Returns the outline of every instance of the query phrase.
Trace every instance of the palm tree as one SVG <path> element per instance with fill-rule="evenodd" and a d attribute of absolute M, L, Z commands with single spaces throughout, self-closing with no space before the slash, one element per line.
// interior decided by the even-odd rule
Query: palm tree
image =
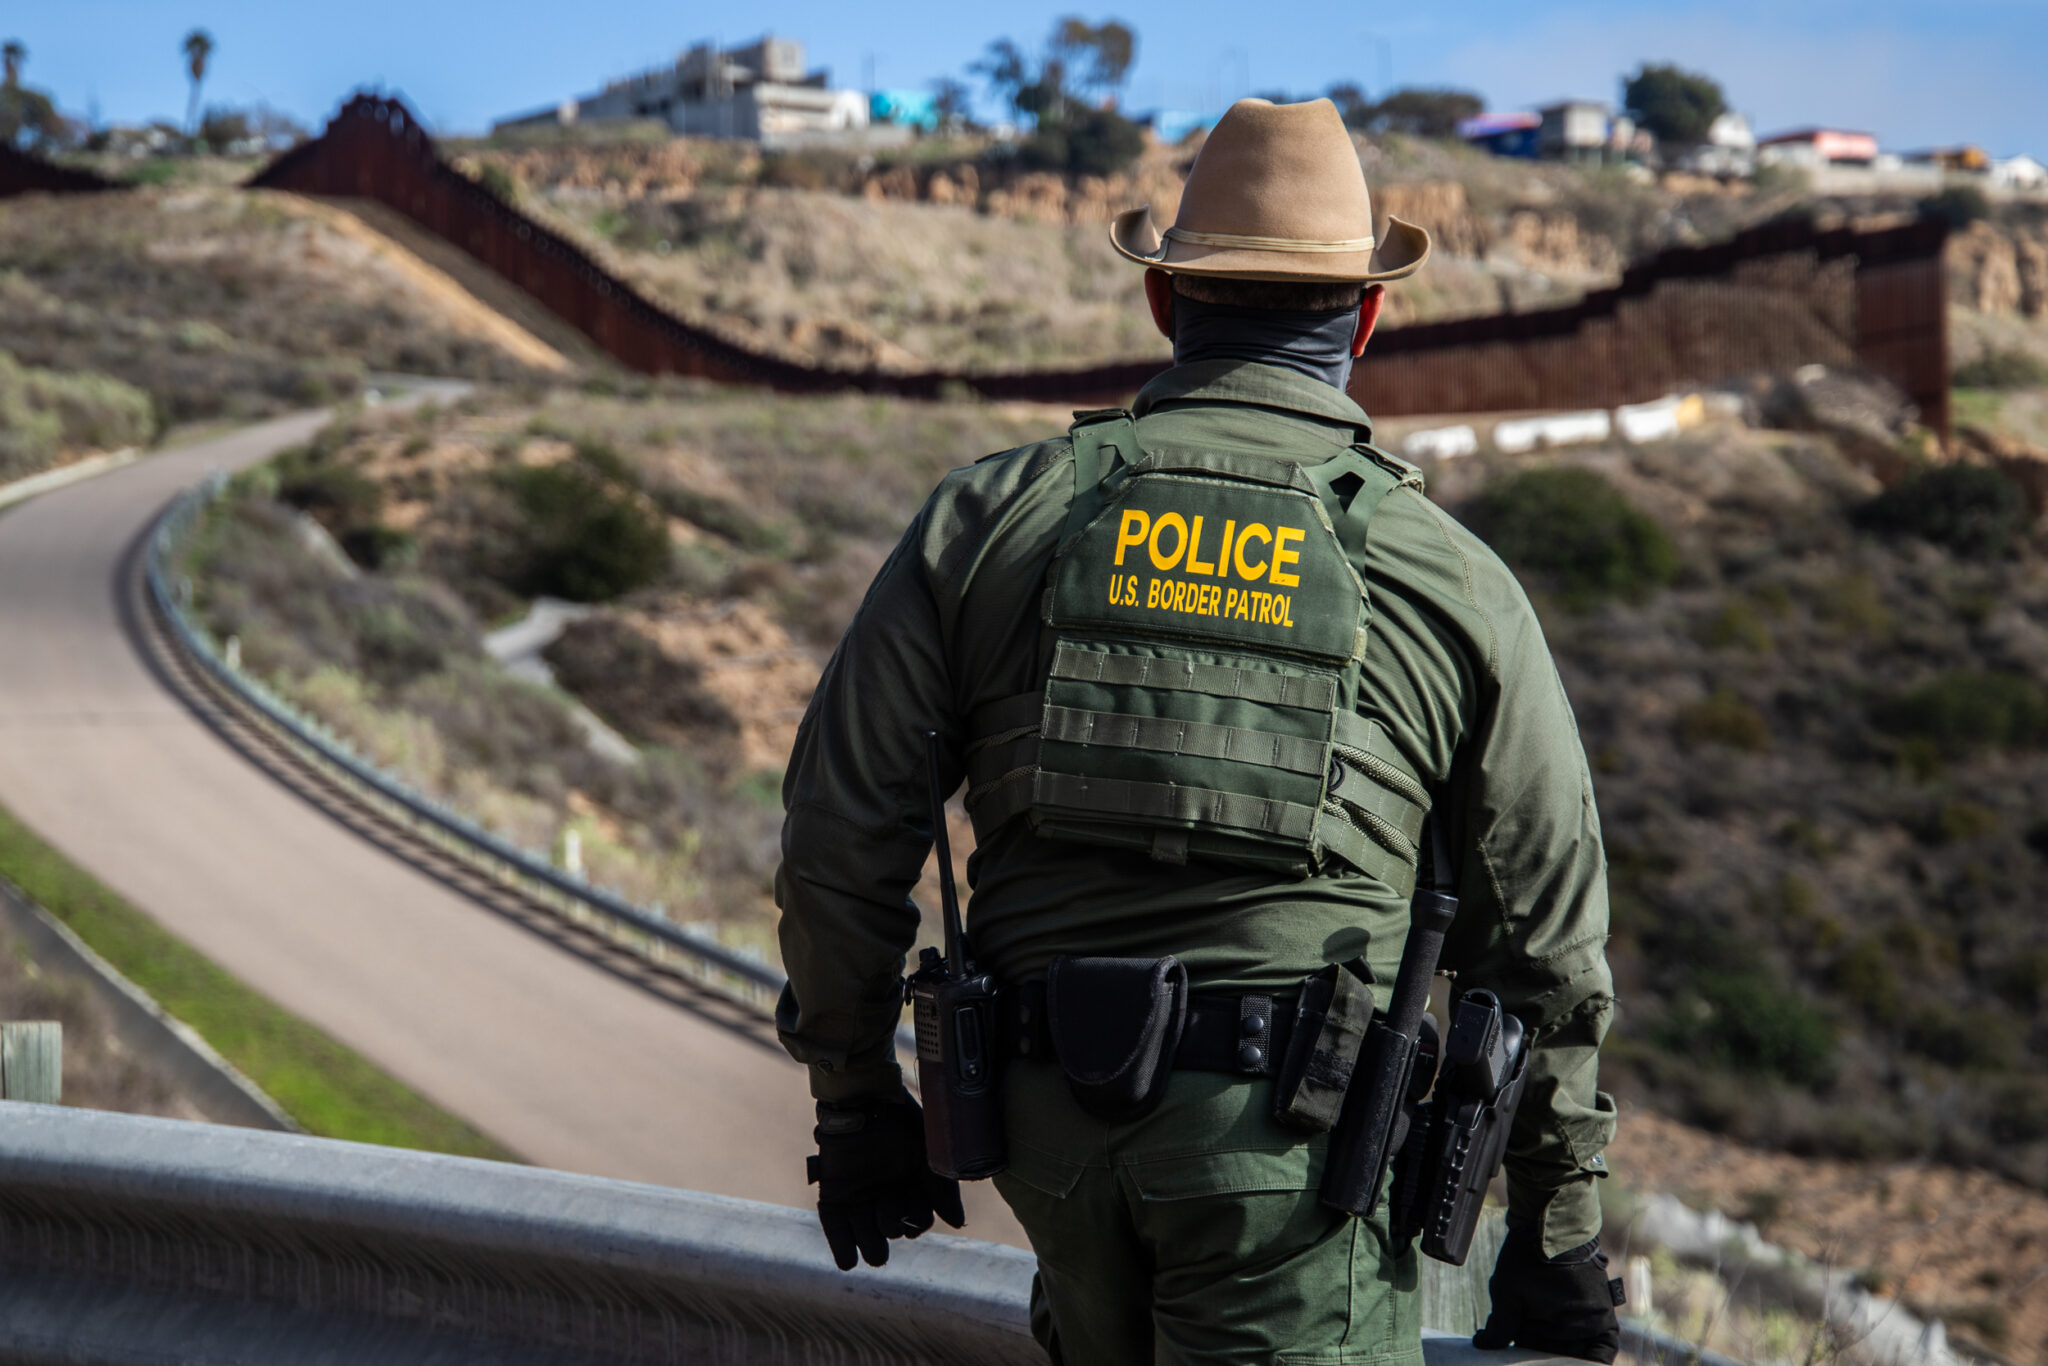
<path fill-rule="evenodd" d="M 0 62 L 4 62 L 4 83 L 6 88 L 11 89 L 18 87 L 21 67 L 28 54 L 25 46 L 19 39 L 8 39 L 0 48 Z"/>
<path fill-rule="evenodd" d="M 194 29 L 185 37 L 182 48 L 186 57 L 192 89 L 188 105 L 187 126 L 188 134 L 196 133 L 200 95 L 208 61 L 214 47 L 214 41 L 205 29 Z"/>

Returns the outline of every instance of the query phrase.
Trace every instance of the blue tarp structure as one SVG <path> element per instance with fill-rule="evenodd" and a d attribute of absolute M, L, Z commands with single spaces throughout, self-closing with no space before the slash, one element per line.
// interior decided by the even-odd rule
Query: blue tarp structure
<path fill-rule="evenodd" d="M 913 127 L 927 131 L 935 131 L 939 125 L 940 117 L 935 94 L 927 91 L 907 90 L 875 91 L 870 97 L 870 117 L 875 122 Z"/>

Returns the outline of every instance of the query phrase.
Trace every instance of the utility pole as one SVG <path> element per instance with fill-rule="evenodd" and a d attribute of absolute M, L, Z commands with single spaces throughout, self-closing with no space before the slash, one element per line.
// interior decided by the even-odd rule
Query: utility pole
<path fill-rule="evenodd" d="M 1389 39 L 1382 35 L 1369 32 L 1362 35 L 1365 41 L 1376 46 L 1378 54 L 1379 86 L 1376 93 L 1379 100 L 1384 100 L 1391 93 L 1391 52 Z"/>

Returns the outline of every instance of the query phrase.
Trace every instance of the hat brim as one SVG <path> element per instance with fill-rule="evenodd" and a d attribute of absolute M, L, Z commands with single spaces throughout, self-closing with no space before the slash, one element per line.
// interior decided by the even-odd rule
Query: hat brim
<path fill-rule="evenodd" d="M 1374 249 L 1348 253 L 1212 246 L 1164 238 L 1151 218 L 1148 206 L 1120 213 L 1109 227 L 1113 249 L 1132 262 L 1172 273 L 1263 280 L 1370 284 L 1407 278 L 1421 268 L 1431 251 L 1431 238 L 1425 229 L 1390 216 L 1381 243 Z"/>

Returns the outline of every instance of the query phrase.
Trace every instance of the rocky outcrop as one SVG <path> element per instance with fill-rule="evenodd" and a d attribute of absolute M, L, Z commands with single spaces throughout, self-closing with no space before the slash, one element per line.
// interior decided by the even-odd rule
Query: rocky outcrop
<path fill-rule="evenodd" d="M 2048 315 L 2048 230 L 2041 227 L 2003 226 L 1980 221 L 1951 236 L 1947 250 L 1947 267 L 1951 299 L 1955 303 L 1988 314 L 2040 318 Z"/>
<path fill-rule="evenodd" d="M 1464 185 L 1449 181 L 1427 181 L 1410 183 L 1395 183 L 1375 188 L 1375 209 L 1424 228 L 1431 234 L 1434 250 L 1457 256 L 1483 257 L 1491 247 L 1493 234 L 1471 207 Z"/>

